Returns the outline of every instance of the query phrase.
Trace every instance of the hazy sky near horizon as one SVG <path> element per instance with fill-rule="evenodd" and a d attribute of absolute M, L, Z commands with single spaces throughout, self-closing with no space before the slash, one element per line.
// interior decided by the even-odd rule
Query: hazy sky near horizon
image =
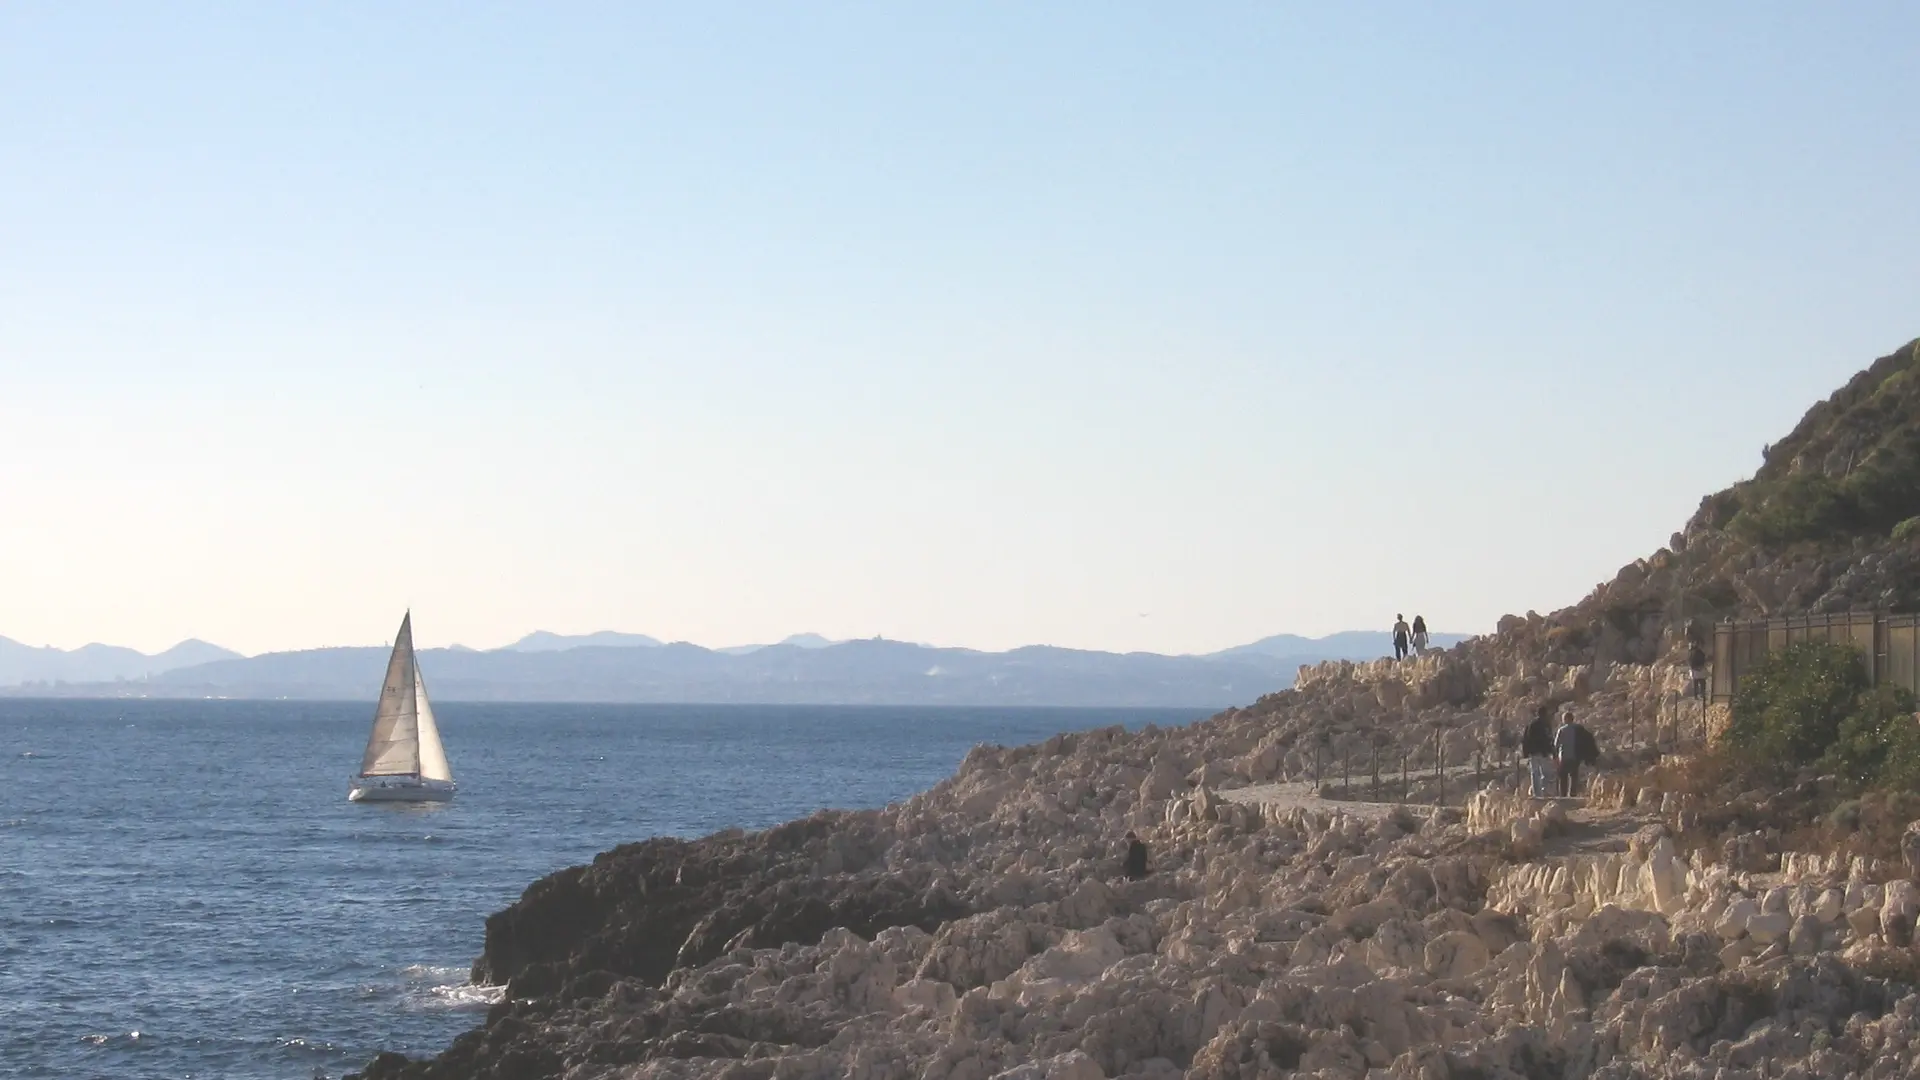
<path fill-rule="evenodd" d="M 530 630 L 620 629 L 720 646 L 808 631 L 996 648 L 1035 642 L 1109 649 L 1206 651 L 1273 633 L 1384 627 L 1401 611 L 1450 630 L 1484 631 L 1504 612 L 1561 607 L 1667 540 L 1706 494 L 1752 472 L 1762 449 L 1856 370 L 1919 334 L 1920 5 L 1477 5 L 193 4 L 16 3 L 0 13 L 0 634 L 35 645 L 104 641 L 154 650 L 193 635 L 248 652 L 385 640 L 409 604 L 424 644 L 500 645 Z"/>

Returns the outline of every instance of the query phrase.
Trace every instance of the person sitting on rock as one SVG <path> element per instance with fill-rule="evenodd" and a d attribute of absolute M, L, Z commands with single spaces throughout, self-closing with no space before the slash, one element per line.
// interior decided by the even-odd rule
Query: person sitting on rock
<path fill-rule="evenodd" d="M 1411 630 L 1406 622 L 1403 614 L 1396 614 L 1396 620 L 1392 632 L 1393 644 L 1396 662 L 1405 658 L 1408 654 Z"/>
<path fill-rule="evenodd" d="M 1549 797 L 1557 789 L 1550 763 L 1554 755 L 1554 734 L 1551 722 L 1551 706 L 1542 705 L 1523 733 L 1520 750 L 1530 765 L 1531 797 L 1540 798 Z"/>
<path fill-rule="evenodd" d="M 1414 651 L 1417 655 L 1425 655 L 1428 647 L 1429 637 L 1427 625 L 1423 616 L 1417 614 L 1413 621 L 1411 629 L 1411 644 Z"/>
<path fill-rule="evenodd" d="M 1139 880 L 1147 876 L 1148 849 L 1144 842 L 1139 839 L 1133 831 L 1128 831 L 1125 836 L 1128 845 L 1123 870 L 1126 877 L 1130 880 Z"/>

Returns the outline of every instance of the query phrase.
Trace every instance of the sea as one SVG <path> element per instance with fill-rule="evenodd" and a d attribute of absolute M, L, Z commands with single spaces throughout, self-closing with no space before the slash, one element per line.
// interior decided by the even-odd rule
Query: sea
<path fill-rule="evenodd" d="M 828 807 L 872 808 L 903 799 L 947 776 L 974 744 L 1027 744 L 1063 730 L 1191 722 L 1212 710 L 588 705 L 434 703 L 459 790 L 451 804 L 414 806 L 348 804 L 346 786 L 360 759 L 373 712 L 369 703 L 0 699 L 0 1077 L 119 1080 L 166 1078 L 309 1080 L 357 1071 L 380 1049 L 430 1056 L 477 1022 L 500 991 L 468 984 L 488 915 L 512 903 L 533 880 L 620 843 L 661 835 L 696 837 L 729 826 L 760 828 Z"/>

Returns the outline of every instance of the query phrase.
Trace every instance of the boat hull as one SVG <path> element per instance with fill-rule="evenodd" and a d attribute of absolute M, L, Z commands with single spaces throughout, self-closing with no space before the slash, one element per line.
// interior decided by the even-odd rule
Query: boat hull
<path fill-rule="evenodd" d="M 356 777 L 351 783 L 348 798 L 349 802 L 446 802 L 453 797 L 455 790 L 454 782 L 407 776 Z"/>

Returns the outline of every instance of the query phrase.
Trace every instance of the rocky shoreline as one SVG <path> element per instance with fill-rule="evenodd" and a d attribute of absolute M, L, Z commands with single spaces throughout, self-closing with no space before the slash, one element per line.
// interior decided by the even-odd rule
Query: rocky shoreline
<path fill-rule="evenodd" d="M 765 831 L 626 845 L 534 884 L 516 905 L 492 917 L 474 979 L 508 986 L 482 1025 L 425 1063 L 383 1054 L 365 1078 L 933 1078 L 941 1080 L 1144 1078 L 1367 1077 L 1882 1075 L 1920 1064 L 1920 997 L 1897 978 L 1920 904 L 1905 879 L 1881 882 L 1889 867 L 1801 860 L 1772 877 L 1676 856 L 1670 837 L 1685 808 L 1645 808 L 1604 783 L 1596 800 L 1616 850 L 1555 852 L 1551 841 L 1569 826 L 1562 805 L 1517 797 L 1510 771 L 1455 809 L 1233 799 L 1235 791 L 1302 774 L 1313 747 L 1372 740 L 1390 723 L 1460 749 L 1497 742 L 1494 680 L 1458 655 L 1401 664 L 1331 665 L 1303 672 L 1299 688 L 1179 729 L 1092 730 L 1021 748 L 977 747 L 948 781 L 884 810 L 822 813 Z M 1117 839 L 1132 828 L 1153 844 L 1150 877 L 1122 880 Z M 1636 670 L 1618 701 L 1662 685 Z M 1604 694 L 1592 694 L 1595 723 L 1614 730 Z"/>
<path fill-rule="evenodd" d="M 483 1024 L 428 1062 L 381 1054 L 364 1080 L 815 1080 L 1149 1080 L 1627 1078 L 1885 1077 L 1920 1074 L 1920 956 L 1914 948 L 1920 832 L 1908 831 L 1904 861 L 1822 847 L 1800 791 L 1745 791 L 1716 807 L 1635 779 L 1653 761 L 1673 767 L 1702 746 L 1716 719 L 1684 696 L 1688 635 L 1713 618 L 1920 604 L 1920 341 L 1874 363 L 1771 447 L 1756 478 L 1706 499 L 1686 529 L 1564 611 L 1504 617 L 1495 633 L 1407 663 L 1332 663 L 1302 670 L 1293 688 L 1185 727 L 1067 733 L 1030 747 L 976 747 L 949 780 L 886 809 L 827 812 L 761 832 L 629 844 L 542 880 L 490 921 L 474 980 L 507 985 Z M 1519 728 L 1541 709 L 1572 705 L 1611 753 L 1583 806 L 1522 797 L 1513 758 Z M 1123 878 L 1120 839 L 1131 829 L 1152 845 L 1149 876 Z M 1343 796 L 1407 802 L 1330 802 L 1306 780 L 1330 780 L 1337 762 Z"/>

